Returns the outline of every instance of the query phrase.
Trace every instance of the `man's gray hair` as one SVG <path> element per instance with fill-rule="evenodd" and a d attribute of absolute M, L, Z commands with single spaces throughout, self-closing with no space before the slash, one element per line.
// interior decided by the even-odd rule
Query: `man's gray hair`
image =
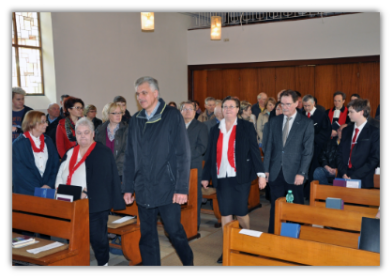
<path fill-rule="evenodd" d="M 302 99 L 303 102 L 308 102 L 310 99 L 314 104 L 315 102 L 315 100 L 313 96 L 308 94 L 309 95 L 305 95 Z"/>
<path fill-rule="evenodd" d="M 60 107 L 57 103 L 50 103 L 48 107 L 48 109 L 50 109 L 52 105 L 56 104 L 57 105 Z"/>
<path fill-rule="evenodd" d="M 218 106 L 220 106 L 222 104 L 222 100 L 218 99 L 215 100 L 215 105 Z"/>
<path fill-rule="evenodd" d="M 75 127 L 75 132 L 79 126 L 87 126 L 90 130 L 90 131 L 94 132 L 94 125 L 92 121 L 86 117 L 83 117 L 81 118 L 76 122 Z"/>
<path fill-rule="evenodd" d="M 12 98 L 13 98 L 15 94 L 20 94 L 24 96 L 26 96 L 26 94 L 25 90 L 20 87 L 12 87 Z"/>
<path fill-rule="evenodd" d="M 136 80 L 135 85 L 135 92 L 136 92 L 139 86 L 147 82 L 149 85 L 151 90 L 153 91 L 157 90 L 158 92 L 158 97 L 159 95 L 159 90 L 158 81 L 152 77 L 146 76 L 145 76 Z"/>
<path fill-rule="evenodd" d="M 215 98 L 211 97 L 207 97 L 205 100 L 205 104 L 209 103 L 207 102 L 210 101 L 215 101 Z"/>
<path fill-rule="evenodd" d="M 196 107 L 196 106 L 194 102 L 190 100 L 189 100 L 182 102 L 180 106 L 180 110 L 182 111 L 185 104 L 187 104 L 192 105 L 192 106 L 195 111 Z"/>

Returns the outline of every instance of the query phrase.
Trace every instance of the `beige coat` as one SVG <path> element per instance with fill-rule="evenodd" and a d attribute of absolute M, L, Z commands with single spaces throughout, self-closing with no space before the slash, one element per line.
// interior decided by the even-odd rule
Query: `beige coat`
<path fill-rule="evenodd" d="M 263 134 L 263 130 L 265 125 L 268 121 L 269 117 L 269 114 L 265 113 L 260 113 L 258 117 L 256 128 L 258 136 L 258 142 L 260 143 L 262 142 Z"/>

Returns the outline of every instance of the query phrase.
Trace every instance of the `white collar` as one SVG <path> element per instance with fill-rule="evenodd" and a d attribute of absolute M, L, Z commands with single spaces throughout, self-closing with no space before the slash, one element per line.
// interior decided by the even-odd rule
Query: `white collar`
<path fill-rule="evenodd" d="M 357 128 L 358 128 L 360 132 L 362 129 L 363 129 L 367 122 L 367 119 L 364 123 L 359 126 L 358 127 L 355 123 L 354 126 L 354 131 L 356 127 Z"/>
<path fill-rule="evenodd" d="M 225 120 L 224 118 L 220 121 L 219 125 L 219 129 L 223 130 L 221 131 L 225 133 L 226 133 L 226 127 Z M 233 126 L 236 125 L 237 125 L 237 119 L 239 118 L 236 118 L 234 123 Z"/>
<path fill-rule="evenodd" d="M 296 116 L 297 112 L 297 110 L 295 110 L 295 113 L 291 116 L 291 120 L 292 118 L 294 120 Z M 288 118 L 285 114 L 284 116 L 286 120 L 286 122 Z"/>

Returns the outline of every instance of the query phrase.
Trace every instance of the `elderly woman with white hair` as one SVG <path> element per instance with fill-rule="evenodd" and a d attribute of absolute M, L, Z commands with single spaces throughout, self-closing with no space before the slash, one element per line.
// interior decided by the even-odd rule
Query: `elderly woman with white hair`
<path fill-rule="evenodd" d="M 94 127 L 92 122 L 88 119 L 84 117 L 76 121 L 75 130 L 76 140 L 78 144 L 74 147 L 67 151 L 62 160 L 55 184 L 56 188 L 61 184 L 73 185 L 82 187 L 83 192 L 81 198 L 89 198 L 90 242 L 99 266 L 107 265 L 109 258 L 109 245 L 107 237 L 107 228 L 108 214 L 112 208 L 116 210 L 125 209 L 125 204 L 121 192 L 121 187 L 116 165 L 113 155 L 110 149 L 101 143 L 94 141 Z"/>

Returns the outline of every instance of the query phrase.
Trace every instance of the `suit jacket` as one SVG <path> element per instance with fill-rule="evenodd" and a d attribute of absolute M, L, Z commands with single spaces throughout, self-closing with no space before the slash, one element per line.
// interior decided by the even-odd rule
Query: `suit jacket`
<path fill-rule="evenodd" d="M 56 132 L 58 124 L 61 119 L 60 116 L 54 121 L 51 123 L 49 123 L 49 114 L 46 115 L 46 116 L 48 123 L 48 125 L 46 129 L 45 134 L 49 136 L 52 139 L 53 143 L 56 144 Z M 57 150 L 57 149 L 56 145 L 54 146 L 56 147 L 56 152 Z"/>
<path fill-rule="evenodd" d="M 314 130 L 314 134 L 315 154 L 317 153 L 318 154 L 325 145 L 330 138 L 330 135 L 332 131 L 331 123 L 330 123 L 329 119 L 325 113 L 318 109 L 316 109 L 314 113 L 314 114 L 309 118 L 313 120 Z M 307 118 L 306 113 L 306 111 L 303 111 L 303 116 L 304 114 Z M 316 148 L 320 148 L 317 151 Z"/>
<path fill-rule="evenodd" d="M 294 184 L 296 174 L 303 175 L 307 179 L 308 170 L 313 156 L 314 132 L 313 121 L 297 111 L 297 113 L 284 147 L 282 138 L 283 120 L 284 114 L 269 119 L 267 145 L 264 154 L 264 165 L 265 171 L 269 173 L 269 180 L 273 181 L 277 178 L 281 168 L 286 182 L 290 184 Z"/>
<path fill-rule="evenodd" d="M 358 137 L 355 145 L 352 151 L 351 160 L 352 165 L 350 178 L 355 179 L 360 179 L 362 182 L 362 188 L 370 188 L 374 187 L 373 176 L 376 168 L 380 160 L 380 130 L 374 126 L 367 122 Z M 354 127 L 354 125 L 348 125 L 342 132 L 342 136 L 337 155 L 338 171 L 338 177 L 341 177 L 345 174 L 347 174 L 352 138 Z"/>
<path fill-rule="evenodd" d="M 187 132 L 191 150 L 191 162 L 190 169 L 197 168 L 198 170 L 198 175 L 202 176 L 201 175 L 202 167 L 202 163 L 203 157 L 206 151 L 208 142 L 208 129 L 206 125 L 200 122 L 195 119 L 194 118 L 188 127 Z"/>
<path fill-rule="evenodd" d="M 207 126 L 208 130 L 208 136 L 212 128 L 213 127 L 218 124 L 217 119 L 215 118 L 212 119 L 204 122 L 203 123 Z"/>
<path fill-rule="evenodd" d="M 262 163 L 256 135 L 256 131 L 252 123 L 241 119 L 237 119 L 236 137 L 235 144 L 235 150 L 236 178 L 238 183 L 241 184 L 250 182 L 254 180 L 259 172 L 264 173 L 264 168 Z M 212 129 L 209 135 L 209 139 L 207 151 L 205 157 L 206 162 L 204 167 L 202 180 L 210 180 L 212 177 L 213 184 L 217 184 L 217 160 L 216 162 L 217 147 L 216 147 L 220 132 L 219 125 L 215 125 Z"/>

